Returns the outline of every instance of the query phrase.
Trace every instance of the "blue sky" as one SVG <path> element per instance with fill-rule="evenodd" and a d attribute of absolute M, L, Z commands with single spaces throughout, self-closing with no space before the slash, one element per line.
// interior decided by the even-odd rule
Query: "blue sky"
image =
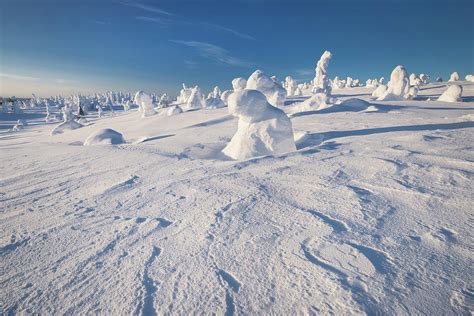
<path fill-rule="evenodd" d="M 334 54 L 329 67 L 330 76 L 351 76 L 365 81 L 368 77 L 389 76 L 391 70 L 398 64 L 402 64 L 411 72 L 447 77 L 454 70 L 463 75 L 474 72 L 474 1 L 452 0 L 381 0 L 269 1 L 255 0 L 227 1 L 141 0 L 0 0 L 0 94 L 26 96 L 33 92 L 40 95 L 63 93 L 114 90 L 134 91 L 140 89 L 150 92 L 177 94 L 183 81 L 188 85 L 200 85 L 205 92 L 218 84 L 223 90 L 230 88 L 230 81 L 237 76 L 248 77 L 257 67 L 270 75 L 277 75 L 281 80 L 288 74 L 299 80 L 310 80 L 314 75 L 315 63 L 326 48 Z"/>

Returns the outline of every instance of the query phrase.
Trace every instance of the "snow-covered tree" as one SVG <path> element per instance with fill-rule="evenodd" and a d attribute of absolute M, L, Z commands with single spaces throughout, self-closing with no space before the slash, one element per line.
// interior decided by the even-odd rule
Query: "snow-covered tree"
<path fill-rule="evenodd" d="M 269 155 L 277 155 L 296 150 L 291 121 L 283 111 L 269 104 L 264 94 L 256 90 L 245 89 L 233 93 L 228 99 L 229 105 L 229 112 L 239 118 L 238 127 L 237 131 L 223 151 L 224 154 L 234 159 L 245 159 L 258 156 Z"/>

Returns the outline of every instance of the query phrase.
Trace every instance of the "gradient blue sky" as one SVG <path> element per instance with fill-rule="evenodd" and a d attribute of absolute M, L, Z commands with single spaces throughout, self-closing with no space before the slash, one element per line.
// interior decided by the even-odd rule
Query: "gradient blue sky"
<path fill-rule="evenodd" d="M 329 49 L 334 55 L 329 67 L 330 76 L 351 76 L 365 81 L 368 77 L 389 76 L 391 70 L 398 64 L 403 64 L 411 72 L 447 77 L 455 69 L 463 76 L 474 71 L 474 1 L 452 0 L 384 0 L 266 1 L 229 1 L 129 0 L 0 0 L 0 95 L 28 96 L 32 92 L 41 95 L 112 90 L 134 91 L 140 89 L 150 92 L 177 94 L 183 81 L 189 85 L 199 85 L 206 91 L 217 85 L 224 89 L 230 88 L 230 81 L 237 76 L 248 77 L 257 67 L 270 75 L 277 75 L 281 80 L 288 74 L 299 80 L 310 80 L 314 75 L 315 63 L 324 50 Z"/>

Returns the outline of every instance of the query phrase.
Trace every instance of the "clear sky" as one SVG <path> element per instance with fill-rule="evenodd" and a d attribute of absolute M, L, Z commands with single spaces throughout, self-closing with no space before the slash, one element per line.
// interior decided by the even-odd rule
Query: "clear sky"
<path fill-rule="evenodd" d="M 329 68 L 330 76 L 361 78 L 363 82 L 370 77 L 388 76 L 396 65 L 403 64 L 409 73 L 428 73 L 433 79 L 438 76 L 447 77 L 453 71 L 458 71 L 462 77 L 474 71 L 474 0 L 330 0 L 222 1 L 188 0 L 139 1 L 127 0 L 0 0 L 0 95 L 29 96 L 32 92 L 43 96 L 61 93 L 119 90 L 132 92 L 141 89 L 149 92 L 177 94 L 183 82 L 190 86 L 198 84 L 206 92 L 218 84 L 222 90 L 231 88 L 230 81 L 237 76 L 248 77 L 256 68 L 282 79 L 289 74 L 299 81 L 312 79 L 316 62 L 325 49 L 334 53 Z"/>

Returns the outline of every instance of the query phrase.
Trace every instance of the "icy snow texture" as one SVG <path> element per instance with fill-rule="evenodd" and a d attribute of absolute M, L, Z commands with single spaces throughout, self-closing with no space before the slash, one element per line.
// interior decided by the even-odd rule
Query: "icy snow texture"
<path fill-rule="evenodd" d="M 246 89 L 234 93 L 228 98 L 229 106 L 229 112 L 239 118 L 237 131 L 227 146 L 223 149 L 223 153 L 231 158 L 238 160 L 267 155 L 280 155 L 284 153 L 296 150 L 291 122 L 284 112 L 268 103 L 266 97 L 260 91 Z"/>
<path fill-rule="evenodd" d="M 450 85 L 447 89 L 437 100 L 437 101 L 450 102 L 461 102 L 462 88 L 461 86 L 457 85 Z"/>
<path fill-rule="evenodd" d="M 125 141 L 122 134 L 112 129 L 108 128 L 104 129 L 102 129 L 92 133 L 84 142 L 84 146 L 103 145 L 112 145 L 125 143 Z"/>
<path fill-rule="evenodd" d="M 245 89 L 247 85 L 247 80 L 245 78 L 239 77 L 232 80 L 233 91 L 234 90 L 236 91 Z"/>
<path fill-rule="evenodd" d="M 329 78 L 327 72 L 328 65 L 332 55 L 330 51 L 325 51 L 322 55 L 317 63 L 315 70 L 316 73 L 313 82 L 315 90 L 314 93 L 324 93 L 329 96 L 331 95 L 331 86 L 329 82 Z"/>
<path fill-rule="evenodd" d="M 265 95 L 269 103 L 275 106 L 283 106 L 286 98 L 286 90 L 272 79 L 264 74 L 261 70 L 257 70 L 248 78 L 246 88 L 260 91 Z"/>
<path fill-rule="evenodd" d="M 459 72 L 453 72 L 450 76 L 449 82 L 450 81 L 459 81 L 460 77 L 458 73 Z"/>
<path fill-rule="evenodd" d="M 406 71 L 403 66 L 399 65 L 392 71 L 390 81 L 388 84 L 388 88 L 382 96 L 378 98 L 378 100 L 385 101 L 394 101 L 406 99 L 410 88 L 408 76 Z"/>

